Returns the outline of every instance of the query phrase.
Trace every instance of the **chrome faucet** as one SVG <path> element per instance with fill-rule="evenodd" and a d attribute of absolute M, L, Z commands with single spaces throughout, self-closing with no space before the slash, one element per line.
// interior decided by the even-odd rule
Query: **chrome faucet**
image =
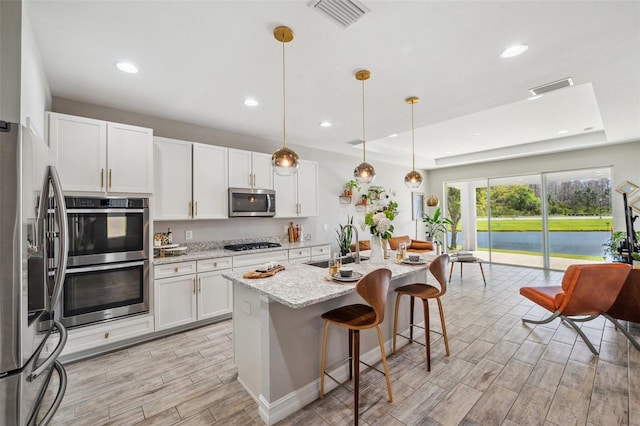
<path fill-rule="evenodd" d="M 355 233 L 355 246 L 356 248 L 355 263 L 359 264 L 360 262 L 359 236 L 357 228 L 355 227 L 351 224 L 348 224 L 341 227 L 340 241 L 341 240 L 342 241 L 346 230 L 347 228 L 351 228 Z M 351 254 L 351 250 L 350 248 L 350 252 Z"/>

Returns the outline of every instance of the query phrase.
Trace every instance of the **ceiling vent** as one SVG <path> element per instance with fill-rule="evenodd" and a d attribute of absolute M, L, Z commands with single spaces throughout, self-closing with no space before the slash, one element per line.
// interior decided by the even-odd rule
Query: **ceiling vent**
<path fill-rule="evenodd" d="M 551 91 L 567 87 L 573 86 L 573 80 L 569 77 L 553 82 L 529 89 L 529 92 L 534 96 L 538 96 Z"/>
<path fill-rule="evenodd" d="M 307 5 L 346 29 L 348 28 L 359 20 L 365 15 L 371 11 L 359 2 L 354 0 L 313 0 Z"/>

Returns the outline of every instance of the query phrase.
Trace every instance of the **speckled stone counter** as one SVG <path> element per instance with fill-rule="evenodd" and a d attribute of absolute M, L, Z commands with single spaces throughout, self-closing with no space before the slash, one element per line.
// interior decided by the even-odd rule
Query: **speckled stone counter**
<path fill-rule="evenodd" d="M 325 279 L 329 278 L 327 269 L 301 264 L 286 265 L 286 269 L 270 277 L 259 279 L 246 279 L 242 277 L 242 272 L 229 272 L 222 275 L 236 284 L 239 284 L 288 307 L 298 309 L 354 292 L 355 282 L 344 283 Z M 418 270 L 425 269 L 427 265 L 410 265 L 400 264 L 390 261 L 384 264 L 372 264 L 366 261 L 359 264 L 348 264 L 356 272 L 364 274 L 379 268 L 389 268 L 392 272 L 392 280 L 414 273 Z"/>
<path fill-rule="evenodd" d="M 153 262 L 156 265 L 164 264 L 216 258 L 231 256 L 240 256 L 250 254 L 296 249 L 303 248 L 316 247 L 331 244 L 324 241 L 304 241 L 306 242 L 286 243 L 281 243 L 281 247 L 241 251 L 233 251 L 205 244 L 196 243 L 187 245 L 189 248 L 185 254 L 175 256 L 159 257 L 154 257 Z"/>

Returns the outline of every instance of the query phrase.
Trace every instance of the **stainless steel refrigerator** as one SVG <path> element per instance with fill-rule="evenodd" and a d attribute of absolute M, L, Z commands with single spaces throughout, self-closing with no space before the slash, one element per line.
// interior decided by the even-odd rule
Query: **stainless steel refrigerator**
<path fill-rule="evenodd" d="M 64 201 L 56 170 L 47 164 L 48 156 L 46 145 L 25 128 L 15 123 L 0 121 L 0 425 L 24 425 L 47 424 L 59 406 L 66 388 L 66 374 L 63 366 L 57 360 L 66 342 L 67 334 L 64 326 L 54 319 L 54 308 L 59 300 L 66 267 L 67 223 Z M 57 393 L 49 409 L 40 406 L 54 372 L 59 375 Z M 54 349 L 46 351 L 46 346 Z"/>

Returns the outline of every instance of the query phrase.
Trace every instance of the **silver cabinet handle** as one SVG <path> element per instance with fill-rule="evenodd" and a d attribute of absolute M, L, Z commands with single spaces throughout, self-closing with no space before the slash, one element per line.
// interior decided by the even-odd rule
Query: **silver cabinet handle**
<path fill-rule="evenodd" d="M 189 201 L 188 206 L 188 217 L 193 217 L 193 214 L 192 201 Z"/>
<path fill-rule="evenodd" d="M 202 293 L 202 287 L 201 278 L 198 278 L 198 292 L 201 293 Z"/>
<path fill-rule="evenodd" d="M 103 188 L 104 186 L 104 170 L 102 167 L 100 170 L 100 188 Z"/>
<path fill-rule="evenodd" d="M 195 213 L 194 217 L 197 217 L 198 215 L 198 203 L 196 200 L 195 205 Z"/>
<path fill-rule="evenodd" d="M 193 294 L 196 294 L 196 280 L 194 277 L 193 282 Z"/>
<path fill-rule="evenodd" d="M 112 169 L 109 169 L 109 180 L 108 189 L 111 189 L 112 187 Z"/>

